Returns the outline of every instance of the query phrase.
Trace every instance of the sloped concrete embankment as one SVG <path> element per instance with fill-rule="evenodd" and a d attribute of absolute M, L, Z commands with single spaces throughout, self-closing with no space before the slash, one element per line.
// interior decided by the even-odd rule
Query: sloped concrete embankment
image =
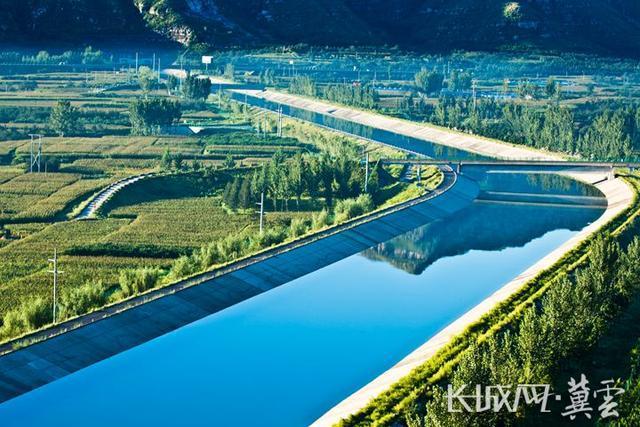
<path fill-rule="evenodd" d="M 326 232 L 284 250 L 275 250 L 225 268 L 155 291 L 131 301 L 83 317 L 59 326 L 61 333 L 50 338 L 0 357 L 0 401 L 5 401 L 164 334 L 350 256 L 437 219 L 448 216 L 468 206 L 477 197 L 479 190 L 475 181 L 449 174 L 449 183 L 443 191 L 360 220 L 355 225 Z"/>

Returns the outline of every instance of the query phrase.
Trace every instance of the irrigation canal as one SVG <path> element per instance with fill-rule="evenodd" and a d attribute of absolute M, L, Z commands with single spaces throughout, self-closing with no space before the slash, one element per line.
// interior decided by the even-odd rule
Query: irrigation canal
<path fill-rule="evenodd" d="M 596 188 L 556 175 L 488 173 L 484 171 L 464 179 L 473 179 L 484 198 L 459 209 L 417 208 L 372 224 L 351 235 L 344 233 L 315 247 L 307 246 L 290 258 L 280 258 L 226 282 L 228 288 L 253 297 L 136 346 L 1 404 L 0 423 L 4 426 L 44 425 L 53 426 L 111 426 L 117 424 L 167 426 L 306 426 L 387 369 L 551 251 L 559 246 L 603 214 L 602 194 Z M 435 158 L 479 159 L 479 156 L 380 130 L 285 106 L 288 115 Z M 169 313 L 188 314 L 188 310 L 203 312 L 217 289 L 200 285 L 188 293 L 160 299 Z M 124 316 L 108 327 L 129 332 L 111 338 L 124 342 L 160 322 L 161 318 Z M 23 353 L 36 368 L 40 357 L 56 350 L 54 341 L 33 353 Z M 78 352 L 87 357 L 103 349 L 78 347 Z M 0 357 L 0 383 L 8 366 Z M 257 99 L 250 101 L 266 108 L 276 108 Z M 41 370 L 63 369 L 56 366 L 41 366 Z M 190 304 L 173 305 L 181 297 Z M 89 341 L 95 336 L 87 332 L 84 337 Z M 210 289 L 211 296 L 197 289 Z"/>

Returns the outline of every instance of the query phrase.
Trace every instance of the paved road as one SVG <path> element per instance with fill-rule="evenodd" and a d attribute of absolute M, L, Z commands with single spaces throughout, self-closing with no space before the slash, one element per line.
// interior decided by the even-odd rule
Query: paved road
<path fill-rule="evenodd" d="M 75 219 L 82 220 L 93 218 L 99 209 L 118 192 L 127 186 L 148 177 L 153 176 L 150 172 L 149 174 L 136 175 L 116 182 L 111 184 L 102 190 L 96 195 L 94 196 L 88 204 Z"/>

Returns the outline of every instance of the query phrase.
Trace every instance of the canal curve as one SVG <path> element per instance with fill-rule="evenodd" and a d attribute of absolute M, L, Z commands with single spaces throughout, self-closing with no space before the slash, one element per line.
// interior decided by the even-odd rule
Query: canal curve
<path fill-rule="evenodd" d="M 216 425 L 293 427 L 308 425 L 388 369 L 527 270 L 530 266 L 582 232 L 604 214 L 603 206 L 576 207 L 544 203 L 504 203 L 491 200 L 476 202 L 454 214 L 405 223 L 409 230 L 363 249 L 328 260 L 326 265 L 252 298 L 86 368 L 0 405 L 0 418 L 6 426 L 45 423 L 56 426 L 82 425 L 89 418 L 94 426 L 109 426 L 121 420 L 146 425 Z M 546 177 L 522 175 L 517 177 L 487 173 L 474 179 L 481 191 L 602 197 L 602 193 L 587 185 L 561 176 Z M 414 148 L 416 141 L 398 134 L 322 119 L 322 125 L 356 134 L 362 130 L 372 140 Z M 467 155 L 463 151 L 421 142 L 422 154 L 437 158 Z M 288 263 L 281 262 L 272 268 L 286 271 Z M 304 256 L 290 265 L 303 265 L 308 261 Z"/>

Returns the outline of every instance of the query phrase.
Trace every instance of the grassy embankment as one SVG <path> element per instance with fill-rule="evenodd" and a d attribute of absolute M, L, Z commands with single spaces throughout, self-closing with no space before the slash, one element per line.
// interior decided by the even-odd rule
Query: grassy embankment
<path fill-rule="evenodd" d="M 392 425 L 397 422 L 405 422 L 404 418 L 414 410 L 416 405 L 424 405 L 432 387 L 443 382 L 452 374 L 467 352 L 504 330 L 514 327 L 522 318 L 527 309 L 541 300 L 554 285 L 580 268 L 584 267 L 588 260 L 591 243 L 597 236 L 612 236 L 617 239 L 628 239 L 625 233 L 635 228 L 640 211 L 640 200 L 638 196 L 640 189 L 640 180 L 635 176 L 625 178 L 636 192 L 631 206 L 607 224 L 591 237 L 566 254 L 551 268 L 539 274 L 525 285 L 520 290 L 498 305 L 478 321 L 468 326 L 464 332 L 454 338 L 427 362 L 368 404 L 363 410 L 340 423 L 341 426 Z"/>

